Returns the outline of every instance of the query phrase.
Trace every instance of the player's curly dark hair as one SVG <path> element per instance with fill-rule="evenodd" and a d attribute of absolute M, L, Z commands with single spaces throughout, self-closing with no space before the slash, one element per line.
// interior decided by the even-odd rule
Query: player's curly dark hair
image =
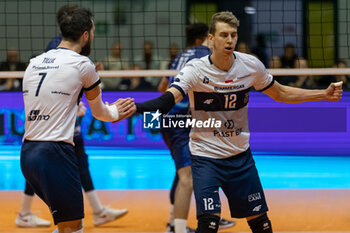
<path fill-rule="evenodd" d="M 62 37 L 68 40 L 73 41 L 77 41 L 85 31 L 90 31 L 93 25 L 92 19 L 93 15 L 89 9 L 84 8 L 80 8 L 75 4 L 68 4 L 64 5 L 58 10 L 56 18 L 62 34 Z"/>

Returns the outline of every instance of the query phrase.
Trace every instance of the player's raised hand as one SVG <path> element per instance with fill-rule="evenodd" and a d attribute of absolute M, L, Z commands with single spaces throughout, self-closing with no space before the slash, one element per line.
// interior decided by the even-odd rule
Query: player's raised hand
<path fill-rule="evenodd" d="M 340 82 L 332 83 L 329 86 L 326 90 L 326 99 L 330 101 L 337 101 L 341 100 L 343 91 L 342 88 L 343 83 L 341 80 Z"/>
<path fill-rule="evenodd" d="M 77 116 L 81 117 L 85 115 L 86 111 L 86 108 L 83 102 L 79 102 L 77 113 Z"/>
<path fill-rule="evenodd" d="M 119 115 L 119 119 L 116 121 L 114 122 L 120 121 L 128 117 L 129 117 L 136 112 L 136 106 L 133 98 L 125 98 L 127 99 L 120 98 L 115 102 L 110 105 L 116 105 L 118 109 Z"/>

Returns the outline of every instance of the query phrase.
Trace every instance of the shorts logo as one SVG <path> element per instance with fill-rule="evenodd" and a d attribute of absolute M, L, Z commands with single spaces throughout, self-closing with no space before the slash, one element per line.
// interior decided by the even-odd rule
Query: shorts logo
<path fill-rule="evenodd" d="M 256 201 L 261 199 L 261 196 L 259 191 L 258 193 L 256 193 L 248 195 L 248 201 L 251 202 Z"/>
<path fill-rule="evenodd" d="M 50 117 L 50 115 L 39 115 L 40 111 L 41 110 L 31 110 L 29 116 L 27 118 L 28 121 L 38 121 L 43 120 L 47 121 Z"/>
<path fill-rule="evenodd" d="M 161 114 L 158 109 L 156 112 L 144 112 L 143 117 L 143 128 L 146 129 L 160 129 L 161 127 Z"/>
<path fill-rule="evenodd" d="M 262 205 L 259 205 L 257 206 L 251 211 L 255 212 L 259 212 L 261 209 Z"/>

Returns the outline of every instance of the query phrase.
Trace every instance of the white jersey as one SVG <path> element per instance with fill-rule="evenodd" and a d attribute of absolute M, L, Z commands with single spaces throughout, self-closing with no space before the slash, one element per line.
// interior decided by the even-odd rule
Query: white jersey
<path fill-rule="evenodd" d="M 274 81 L 272 75 L 269 74 L 263 64 L 255 57 L 244 53 L 234 52 L 235 59 L 233 64 L 228 72 L 219 69 L 211 63 L 210 56 L 206 56 L 199 59 L 194 59 L 186 64 L 176 77 L 173 86 L 181 91 L 183 95 L 188 94 L 190 101 L 190 110 L 193 119 L 204 121 L 211 119 L 222 123 L 220 128 L 216 126 L 209 128 L 204 128 L 192 127 L 190 135 L 190 151 L 194 155 L 216 158 L 226 158 L 240 153 L 246 151 L 249 147 L 249 138 L 250 134 L 248 124 L 247 106 L 249 98 L 249 92 L 253 86 L 257 91 L 262 91 L 272 86 Z"/>
<path fill-rule="evenodd" d="M 89 90 L 97 86 L 100 82 L 95 66 L 88 57 L 83 56 L 69 49 L 60 48 L 51 50 L 36 57 L 31 60 L 25 72 L 23 80 L 23 95 L 26 119 L 25 124 L 25 132 L 23 140 L 42 141 L 62 141 L 73 144 L 74 127 L 78 106 L 78 102 L 82 94 L 82 90 Z"/>

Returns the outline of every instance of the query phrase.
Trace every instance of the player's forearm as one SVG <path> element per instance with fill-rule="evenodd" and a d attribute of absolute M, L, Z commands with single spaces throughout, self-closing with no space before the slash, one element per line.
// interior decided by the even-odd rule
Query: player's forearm
<path fill-rule="evenodd" d="M 113 104 L 114 105 L 107 105 L 103 103 L 101 98 L 101 94 L 99 94 L 96 98 L 92 100 L 88 100 L 89 105 L 91 109 L 92 115 L 97 119 L 102 121 L 111 122 L 117 121 L 119 118 L 119 112 L 117 106 Z"/>
<path fill-rule="evenodd" d="M 310 102 L 326 100 L 326 96 L 327 96 L 326 90 L 311 90 L 292 87 L 282 85 L 280 86 L 281 90 L 279 97 L 275 100 L 279 102 L 290 103 L 295 103 Z"/>
<path fill-rule="evenodd" d="M 163 95 L 155 99 L 154 99 L 140 103 L 135 103 L 136 107 L 136 112 L 141 113 L 142 113 L 146 111 L 155 111 L 159 110 L 162 114 L 165 114 L 169 112 L 175 104 L 175 100 L 174 96 L 171 92 L 167 91 L 163 94 Z"/>

